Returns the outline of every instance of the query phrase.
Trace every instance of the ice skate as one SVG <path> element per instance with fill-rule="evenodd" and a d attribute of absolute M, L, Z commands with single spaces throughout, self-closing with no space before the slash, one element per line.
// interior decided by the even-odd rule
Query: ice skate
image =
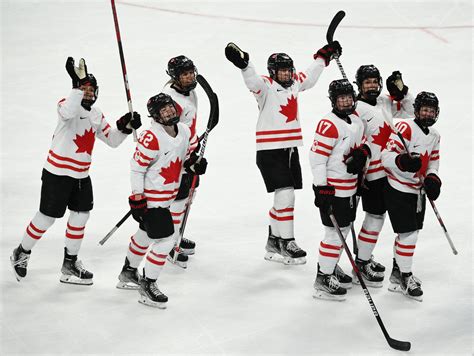
<path fill-rule="evenodd" d="M 373 255 L 371 255 L 370 262 L 372 270 L 376 272 L 385 272 L 386 268 L 380 263 L 375 261 Z"/>
<path fill-rule="evenodd" d="M 11 264 L 16 278 L 18 282 L 27 275 L 27 265 L 32 251 L 25 251 L 21 245 L 14 249 L 12 254 L 10 257 Z"/>
<path fill-rule="evenodd" d="M 319 269 L 319 265 L 316 279 L 314 283 L 314 288 L 315 290 L 313 296 L 315 298 L 327 300 L 340 301 L 345 301 L 346 297 L 347 290 L 341 286 L 339 282 L 334 273 L 332 274 L 323 274 Z"/>
<path fill-rule="evenodd" d="M 294 238 L 290 239 L 279 239 L 280 247 L 280 252 L 283 257 L 283 264 L 288 265 L 298 265 L 306 263 L 306 252 L 299 247 L 296 243 Z"/>
<path fill-rule="evenodd" d="M 182 237 L 179 246 L 181 251 L 180 252 L 185 255 L 194 255 L 196 243 L 193 241 L 184 237 Z"/>
<path fill-rule="evenodd" d="M 156 284 L 156 280 L 145 277 L 140 280 L 140 286 L 138 290 L 140 295 L 139 298 L 139 303 L 149 306 L 164 309 L 166 308 L 166 304 L 169 298 L 159 290 Z"/>
<path fill-rule="evenodd" d="M 62 274 L 60 278 L 60 282 L 65 283 L 71 284 L 86 285 L 92 285 L 93 283 L 92 279 L 94 274 L 90 272 L 83 267 L 82 262 L 77 260 L 77 255 L 69 255 L 67 252 L 67 248 L 65 248 L 63 264 L 61 270 Z"/>
<path fill-rule="evenodd" d="M 264 259 L 268 261 L 279 262 L 283 262 L 283 258 L 280 253 L 280 246 L 279 242 L 280 238 L 273 235 L 271 231 L 271 227 L 269 225 L 269 234 L 265 248 L 267 252 L 266 253 L 264 257 Z"/>
<path fill-rule="evenodd" d="M 168 261 L 184 269 L 188 268 L 187 267 L 188 256 L 182 253 L 181 249 L 180 248 L 175 262 L 173 259 L 174 259 L 174 255 L 176 251 L 174 248 L 169 254 L 167 257 Z"/>
<path fill-rule="evenodd" d="M 421 281 L 417 278 L 410 272 L 408 273 L 401 273 L 400 284 L 391 283 L 389 287 L 389 291 L 395 292 L 399 292 L 403 294 L 407 297 L 416 300 L 420 302 L 423 300 L 423 292 L 421 288 Z"/>
<path fill-rule="evenodd" d="M 348 289 L 352 288 L 352 281 L 353 281 L 352 277 L 345 273 L 342 269 L 337 263 L 334 272 L 335 277 L 337 278 L 340 284 L 340 286 L 347 290 Z"/>
<path fill-rule="evenodd" d="M 379 272 L 375 271 L 374 266 L 371 262 L 371 260 L 366 261 L 356 258 L 355 262 L 358 269 L 367 287 L 381 288 L 383 286 L 384 274 L 383 272 Z M 359 279 L 357 277 L 355 271 L 352 271 L 353 277 L 353 283 L 360 285 Z"/>
<path fill-rule="evenodd" d="M 140 286 L 140 276 L 137 269 L 130 266 L 128 258 L 126 257 L 124 265 L 120 274 L 118 277 L 119 281 L 116 286 L 116 288 L 121 289 L 134 290 L 138 290 Z"/>

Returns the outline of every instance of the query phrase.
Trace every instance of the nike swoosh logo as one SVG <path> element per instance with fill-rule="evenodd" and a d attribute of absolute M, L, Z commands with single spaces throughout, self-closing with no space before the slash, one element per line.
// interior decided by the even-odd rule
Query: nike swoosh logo
<path fill-rule="evenodd" d="M 171 151 L 167 151 L 169 152 L 164 153 L 164 155 L 166 155 Z"/>
<path fill-rule="evenodd" d="M 374 117 L 369 118 L 371 119 L 367 119 L 367 122 L 370 122 Z"/>
<path fill-rule="evenodd" d="M 341 139 L 344 140 L 349 137 L 347 136 Z"/>
<path fill-rule="evenodd" d="M 80 117 L 80 119 L 87 119 L 87 117 Z"/>
<path fill-rule="evenodd" d="M 413 148 L 416 148 L 420 146 L 421 145 L 414 145 Z"/>
<path fill-rule="evenodd" d="M 280 89 L 277 89 L 277 92 L 281 92 L 285 90 Z"/>

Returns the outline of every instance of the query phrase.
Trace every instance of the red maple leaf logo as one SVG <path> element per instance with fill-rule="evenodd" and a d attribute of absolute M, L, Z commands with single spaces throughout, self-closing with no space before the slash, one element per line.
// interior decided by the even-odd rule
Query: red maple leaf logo
<path fill-rule="evenodd" d="M 170 184 L 175 182 L 178 183 L 180 178 L 180 174 L 182 167 L 182 163 L 183 163 L 178 157 L 175 162 L 172 161 L 168 167 L 163 167 L 160 172 L 159 174 L 165 179 L 164 184 Z"/>
<path fill-rule="evenodd" d="M 95 134 L 92 128 L 89 130 L 85 130 L 84 134 L 80 135 L 76 134 L 76 138 L 74 139 L 73 140 L 77 147 L 76 153 L 87 153 L 91 156 L 95 141 Z"/>
<path fill-rule="evenodd" d="M 420 171 L 418 172 L 414 175 L 415 177 L 419 174 L 424 177 L 426 173 L 428 166 L 430 155 L 426 150 L 425 153 L 421 154 L 420 155 L 421 160 L 422 164 Z"/>
<path fill-rule="evenodd" d="M 379 127 L 379 133 L 372 136 L 372 142 L 377 145 L 379 145 L 382 149 L 386 147 L 387 142 L 390 136 L 392 131 L 390 125 L 389 125 L 384 121 L 383 127 Z"/>
<path fill-rule="evenodd" d="M 292 94 L 291 97 L 287 100 L 287 104 L 285 105 L 280 105 L 281 109 L 279 112 L 283 115 L 287 117 L 286 123 L 293 121 L 297 119 L 297 109 L 298 107 L 297 100 Z"/>

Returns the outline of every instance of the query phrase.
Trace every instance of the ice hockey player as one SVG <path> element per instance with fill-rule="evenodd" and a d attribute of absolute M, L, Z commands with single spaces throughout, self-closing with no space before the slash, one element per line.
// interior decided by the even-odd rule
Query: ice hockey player
<path fill-rule="evenodd" d="M 205 173 L 207 165 L 205 157 L 199 160 L 197 155 L 193 153 L 189 156 L 191 133 L 187 125 L 180 122 L 176 106 L 172 98 L 168 94 L 161 93 L 150 98 L 147 104 L 148 112 L 153 119 L 150 128 L 142 132 L 131 162 L 131 181 L 132 195 L 128 198 L 134 219 L 139 223 L 139 229 L 131 238 L 127 252 L 127 256 L 119 278 L 118 288 L 125 289 L 138 289 L 140 294 L 139 302 L 154 307 L 165 308 L 168 298 L 158 288 L 156 283 L 167 257 L 175 242 L 173 218 L 169 208 L 178 193 L 182 176 L 182 166 L 189 173 L 201 175 Z M 138 267 L 145 254 L 146 259 L 142 278 L 138 273 Z"/>
<path fill-rule="evenodd" d="M 197 70 L 192 60 L 183 55 L 169 59 L 167 73 L 171 78 L 163 88 L 163 92 L 171 96 L 175 103 L 178 113 L 181 122 L 187 125 L 191 131 L 191 145 L 190 149 L 193 153 L 199 145 L 196 129 L 198 99 L 195 89 L 197 85 L 196 77 L 197 75 Z M 183 219 L 194 174 L 189 174 L 184 172 L 176 199 L 171 204 L 170 209 L 173 219 L 175 230 L 175 240 L 177 241 L 179 237 L 179 232 Z M 179 266 L 183 268 L 187 267 L 188 256 L 195 254 L 195 242 L 183 236 L 180 243 L 179 250 L 175 263 Z M 175 249 L 171 249 L 169 261 L 173 261 Z M 199 176 L 196 182 L 197 187 L 199 184 Z"/>
<path fill-rule="evenodd" d="M 98 85 L 95 77 L 88 72 L 84 59 L 81 59 L 77 68 L 73 58 L 69 57 L 66 62 L 66 69 L 72 80 L 72 90 L 68 97 L 59 101 L 57 110 L 58 114 L 58 122 L 42 173 L 41 200 L 39 210 L 26 228 L 21 243 L 13 252 L 10 258 L 18 282 L 26 276 L 31 250 L 53 224 L 56 219 L 64 216 L 66 208 L 70 210 L 65 237 L 64 261 L 62 267 L 60 281 L 64 283 L 91 285 L 93 281 L 93 274 L 84 268 L 78 259 L 78 255 L 84 235 L 86 222 L 93 207 L 93 193 L 89 171 L 92 153 L 96 137 L 111 147 L 118 147 L 133 130 L 141 126 L 140 115 L 135 112 L 126 114 L 116 121 L 117 129 L 110 126 L 99 108 L 93 106 L 98 96 Z"/>
<path fill-rule="evenodd" d="M 342 243 L 329 215 L 333 213 L 345 239 L 350 229 L 350 224 L 355 220 L 356 212 L 355 197 L 357 189 L 357 176 L 364 169 L 366 162 L 370 157 L 370 149 L 364 142 L 364 125 L 362 121 L 354 112 L 356 105 L 355 91 L 347 79 L 338 79 L 329 84 L 329 95 L 332 105 L 332 111 L 317 123 L 314 141 L 309 154 L 310 163 L 313 175 L 313 188 L 315 196 L 315 204 L 319 209 L 325 232 L 319 248 L 319 260 L 316 279 L 314 283 L 314 297 L 324 299 L 341 301 L 345 299 L 346 290 L 352 286 L 352 278 L 343 271 L 337 264 L 343 251 Z"/>
<path fill-rule="evenodd" d="M 426 203 L 425 195 L 432 200 L 436 200 L 440 194 L 441 182 L 438 174 L 440 153 L 439 154 L 440 135 L 432 126 L 437 120 L 439 113 L 439 101 L 435 94 L 423 91 L 417 95 L 414 105 L 415 120 L 403 119 L 397 122 L 395 127 L 403 137 L 409 151 L 406 151 L 403 142 L 396 134 L 392 133 L 386 149 L 382 151 L 382 163 L 387 174 L 388 181 L 386 185 L 384 197 L 393 230 L 398 234 L 395 240 L 393 269 L 390 278 L 390 285 L 389 290 L 402 293 L 407 297 L 422 301 L 423 293 L 420 280 L 412 274 L 413 257 L 415 250 L 419 232 L 423 226 Z"/>
<path fill-rule="evenodd" d="M 383 192 L 386 180 L 386 175 L 381 160 L 381 151 L 385 147 L 391 132 L 392 118 L 413 117 L 413 96 L 408 92 L 408 88 L 403 82 L 401 73 L 397 70 L 388 77 L 386 82 L 390 95 L 380 95 L 383 87 L 382 80 L 379 70 L 373 65 L 363 65 L 356 71 L 356 83 L 358 87 L 357 106 L 357 113 L 366 124 L 366 131 L 367 143 L 371 151 L 371 159 L 366 170 L 361 176 L 359 191 L 361 195 L 363 209 L 366 214 L 358 238 L 358 253 L 355 260 L 367 287 L 382 287 L 384 276 L 385 266 L 373 260 L 372 253 L 384 223 L 386 208 L 383 196 Z M 354 274 L 353 282 L 359 283 Z"/>
<path fill-rule="evenodd" d="M 336 41 L 329 45 L 325 45 L 314 54 L 314 60 L 305 72 L 295 72 L 293 61 L 286 53 L 274 53 L 268 58 L 267 65 L 269 76 L 263 76 L 257 75 L 254 65 L 250 62 L 248 53 L 243 51 L 233 43 L 229 43 L 225 49 L 225 54 L 228 60 L 241 70 L 245 84 L 255 97 L 259 108 L 259 115 L 256 127 L 256 162 L 264 181 L 268 193 L 274 193 L 273 200 L 273 205 L 269 212 L 269 218 L 270 222 L 265 259 L 271 261 L 281 262 L 285 264 L 306 264 L 306 252 L 297 245 L 294 235 L 294 212 L 295 194 L 294 189 L 302 189 L 302 177 L 298 151 L 297 147 L 302 146 L 302 133 L 298 113 L 298 104 L 297 99 L 300 92 L 311 88 L 315 85 L 324 69 L 335 56 L 340 56 L 342 51 L 341 46 Z"/>

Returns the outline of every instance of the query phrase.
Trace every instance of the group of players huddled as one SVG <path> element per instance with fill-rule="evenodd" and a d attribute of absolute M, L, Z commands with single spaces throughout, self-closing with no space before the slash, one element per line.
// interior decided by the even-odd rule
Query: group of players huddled
<path fill-rule="evenodd" d="M 439 159 L 439 134 L 431 126 L 436 122 L 439 112 L 438 98 L 432 93 L 421 91 L 414 100 L 398 71 L 392 73 L 386 80 L 389 95 L 381 95 L 383 85 L 379 70 L 374 65 L 362 65 L 356 73 L 357 95 L 348 79 L 335 80 L 328 86 L 332 110 L 317 123 L 315 137 L 309 155 L 313 177 L 315 204 L 319 209 L 325 233 L 320 243 L 314 296 L 323 299 L 344 300 L 346 290 L 358 281 L 345 273 L 338 265 L 343 245 L 330 218 L 334 216 L 345 238 L 354 222 L 359 196 L 366 215 L 358 236 L 356 264 L 368 286 L 382 287 L 385 267 L 373 259 L 372 253 L 383 225 L 387 210 L 396 235 L 393 264 L 389 289 L 418 300 L 422 298 L 421 282 L 412 273 L 412 262 L 418 234 L 423 224 L 426 196 L 434 201 L 439 195 L 441 183 L 438 173 Z M 169 59 L 167 72 L 171 78 L 160 93 L 150 98 L 147 106 L 152 125 L 141 133 L 130 165 L 131 193 L 129 200 L 132 216 L 140 225 L 130 240 L 117 288 L 139 290 L 139 303 L 164 309 L 169 298 L 158 289 L 157 280 L 167 259 L 185 269 L 189 254 L 194 254 L 195 242 L 179 235 L 189 200 L 189 194 L 194 178 L 206 172 L 207 160 L 199 154 L 199 139 L 196 132 L 197 110 L 196 82 L 197 69 L 190 59 L 182 55 Z M 128 135 L 141 126 L 141 117 L 137 112 L 127 113 L 117 120 L 115 129 L 109 125 L 100 109 L 94 106 L 99 88 L 95 77 L 89 73 L 83 58 L 76 67 L 73 57 L 66 60 L 66 69 L 72 80 L 72 92 L 58 103 L 58 122 L 43 170 L 40 208 L 26 228 L 19 246 L 14 249 L 10 259 L 17 281 L 25 277 L 32 248 L 55 221 L 69 210 L 60 282 L 90 286 L 94 275 L 77 260 L 93 201 L 92 187 L 89 171 L 96 136 L 111 147 L 119 146 Z M 297 94 L 314 86 L 327 65 L 342 53 L 341 45 L 336 41 L 319 49 L 306 72 L 296 72 L 291 58 L 286 53 L 273 53 L 267 61 L 269 76 L 259 76 L 247 53 L 231 42 L 224 48 L 227 59 L 240 69 L 245 83 L 257 100 L 260 111 L 256 128 L 257 164 L 268 192 L 274 194 L 274 201 L 269 213 L 270 222 L 265 259 L 290 265 L 306 263 L 306 252 L 297 245 L 294 235 L 294 189 L 302 189 L 302 175 L 297 147 L 302 146 L 302 134 L 298 114 Z M 138 268 L 144 259 L 142 274 Z"/>

